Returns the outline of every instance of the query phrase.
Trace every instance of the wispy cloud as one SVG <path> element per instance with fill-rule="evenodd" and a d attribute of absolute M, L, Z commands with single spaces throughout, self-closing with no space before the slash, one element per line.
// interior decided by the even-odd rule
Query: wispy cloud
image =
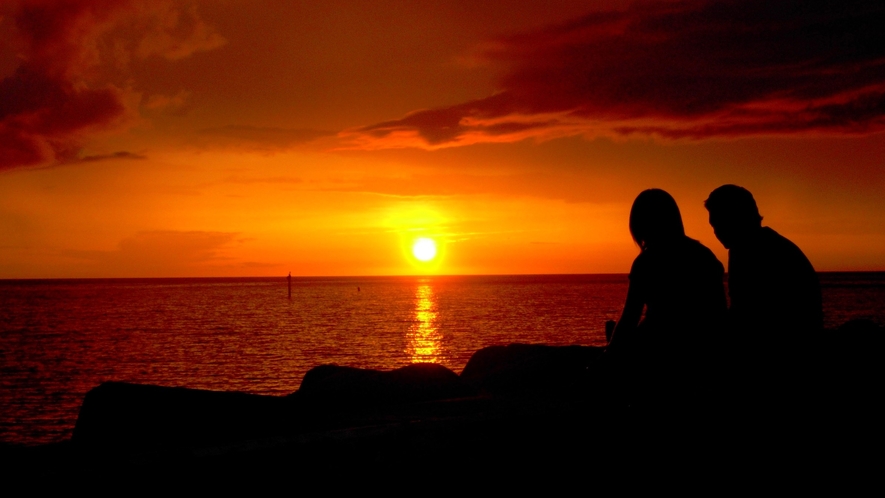
<path fill-rule="evenodd" d="M 132 160 L 143 160 L 147 158 L 146 156 L 128 151 L 119 151 L 114 153 L 108 154 L 86 155 L 77 159 L 78 162 L 95 162 L 100 161 L 121 159 Z"/>
<path fill-rule="evenodd" d="M 224 180 L 220 183 L 228 183 L 245 185 L 260 184 L 298 184 L 304 181 L 298 177 L 282 176 L 256 177 L 237 175 L 233 175 L 224 178 Z"/>
<path fill-rule="evenodd" d="M 333 136 L 336 132 L 312 129 L 292 129 L 273 127 L 264 127 L 245 125 L 228 125 L 219 127 L 207 128 L 200 131 L 198 141 L 209 143 L 216 146 L 224 145 L 253 150 L 266 151 L 286 150 L 298 145 L 313 141 L 319 138 Z"/>
<path fill-rule="evenodd" d="M 385 176 L 365 177 L 322 188 L 329 191 L 356 192 L 396 197 L 438 197 L 478 195 L 527 196 L 562 200 L 568 202 L 586 202 L 603 203 L 618 199 L 620 194 L 588 180 L 584 177 L 575 177 L 566 173 L 535 172 L 527 173 L 500 175 L 439 174 L 420 174 L 405 176 Z"/>
<path fill-rule="evenodd" d="M 151 231 L 139 233 L 120 242 L 116 250 L 110 251 L 69 251 L 67 255 L 100 265 L 104 274 L 134 276 L 185 276 L 203 274 L 203 269 L 235 263 L 225 253 L 226 249 L 237 240 L 238 233 L 204 231 Z"/>
<path fill-rule="evenodd" d="M 499 81 L 501 90 L 494 95 L 453 106 L 415 111 L 402 118 L 344 131 L 340 136 L 355 148 L 419 147 L 428 149 L 484 142 L 509 142 L 530 138 L 544 139 L 568 135 L 608 136 L 651 135 L 674 139 L 815 133 L 850 134 L 882 130 L 885 118 L 885 4 L 869 0 L 838 2 L 819 0 L 686 0 L 682 1 L 640 1 L 621 11 L 597 12 L 546 29 L 495 40 L 483 52 L 484 59 L 507 67 Z"/>

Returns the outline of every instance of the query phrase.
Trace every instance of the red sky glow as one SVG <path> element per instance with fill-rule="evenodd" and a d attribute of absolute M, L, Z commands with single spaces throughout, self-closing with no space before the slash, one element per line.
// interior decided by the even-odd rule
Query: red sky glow
<path fill-rule="evenodd" d="M 711 248 L 724 263 L 728 257 L 708 226 L 703 201 L 712 189 L 729 182 L 753 191 L 766 224 L 799 244 L 819 271 L 885 270 L 885 22 L 885 7 L 879 2 L 657 0 L 566 2 L 366 1 L 290 2 L 226 0 L 16 0 L 0 4 L 0 278 L 345 275 L 560 273 L 627 272 L 637 251 L 626 224 L 635 195 L 652 186 L 670 191 L 680 205 L 688 234 Z M 423 236 L 435 240 L 440 257 L 424 266 L 409 256 L 413 241 Z"/>

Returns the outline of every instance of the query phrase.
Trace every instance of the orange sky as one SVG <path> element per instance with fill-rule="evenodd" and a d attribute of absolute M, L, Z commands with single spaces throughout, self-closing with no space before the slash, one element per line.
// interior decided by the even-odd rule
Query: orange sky
<path fill-rule="evenodd" d="M 626 225 L 630 206 L 638 192 L 654 186 L 669 191 L 680 205 L 688 234 L 710 247 L 725 264 L 728 257 L 707 223 L 703 202 L 710 190 L 726 182 L 742 185 L 755 194 L 765 223 L 800 245 L 818 270 L 885 270 L 885 38 L 885 9 L 876 2 L 783 2 L 774 10 L 764 1 L 718 2 L 703 1 L 587 2 L 351 1 L 299 2 L 228 0 L 206 1 L 62 0 L 3 2 L 0 15 L 0 278 L 323 275 L 471 274 L 627 272 L 637 252 Z M 410 257 L 409 244 L 422 235 L 437 240 L 441 255 L 430 265 Z"/>

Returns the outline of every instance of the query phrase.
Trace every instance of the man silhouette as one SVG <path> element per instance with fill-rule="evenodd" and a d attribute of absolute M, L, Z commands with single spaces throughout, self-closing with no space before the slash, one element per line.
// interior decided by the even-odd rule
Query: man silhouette
<path fill-rule="evenodd" d="M 711 192 L 704 204 L 709 213 L 709 221 L 717 238 L 728 250 L 728 290 L 730 299 L 729 318 L 737 331 L 758 332 L 777 332 L 764 334 L 763 341 L 772 347 L 790 347 L 797 334 L 822 329 L 822 311 L 820 287 L 814 268 L 800 249 L 793 243 L 770 228 L 761 226 L 762 219 L 752 194 L 744 188 L 733 185 L 724 185 Z"/>

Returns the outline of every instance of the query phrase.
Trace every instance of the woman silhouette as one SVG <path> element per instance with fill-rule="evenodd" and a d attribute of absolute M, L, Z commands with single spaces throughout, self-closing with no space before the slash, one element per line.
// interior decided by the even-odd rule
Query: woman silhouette
<path fill-rule="evenodd" d="M 616 326 L 607 351 L 624 360 L 633 374 L 653 369 L 656 375 L 695 370 L 703 363 L 712 360 L 719 340 L 719 331 L 727 310 L 723 279 L 724 267 L 709 249 L 697 241 L 686 236 L 679 208 L 672 196 L 659 188 L 642 191 L 633 203 L 629 223 L 630 233 L 641 250 L 631 267 L 626 305 Z"/>

